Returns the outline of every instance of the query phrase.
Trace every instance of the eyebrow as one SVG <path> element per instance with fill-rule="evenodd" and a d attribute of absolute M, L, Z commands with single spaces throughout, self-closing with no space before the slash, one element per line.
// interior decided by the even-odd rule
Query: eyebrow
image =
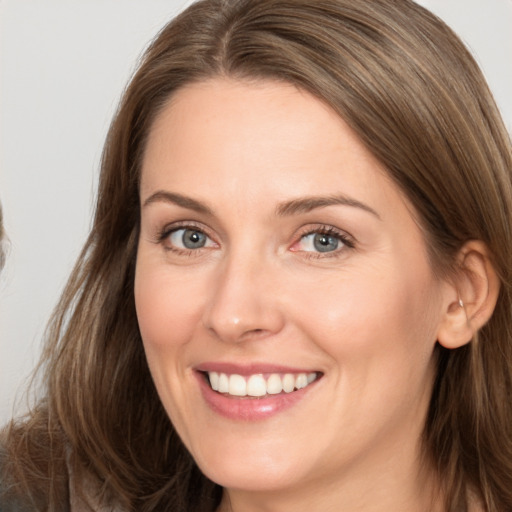
<path fill-rule="evenodd" d="M 160 190 L 149 196 L 144 202 L 143 207 L 156 202 L 166 202 L 207 215 L 214 215 L 211 209 L 202 203 L 187 196 L 167 191 Z"/>
<path fill-rule="evenodd" d="M 286 216 L 307 213 L 315 209 L 336 205 L 348 206 L 361 209 L 373 215 L 381 221 L 381 216 L 371 207 L 353 198 L 343 195 L 335 195 L 333 196 L 311 196 L 295 199 L 282 203 L 277 207 L 276 212 L 278 216 Z"/>
<path fill-rule="evenodd" d="M 371 207 L 353 198 L 348 197 L 344 195 L 336 195 L 334 196 L 309 196 L 295 199 L 281 203 L 276 209 L 277 216 L 288 216 L 307 213 L 318 208 L 322 208 L 335 205 L 339 205 L 353 207 L 361 209 L 373 215 L 380 220 L 380 215 Z M 148 197 L 143 203 L 143 207 L 158 202 L 166 202 L 207 215 L 213 215 L 212 210 L 204 204 L 196 200 L 184 195 L 163 190 L 159 190 Z"/>

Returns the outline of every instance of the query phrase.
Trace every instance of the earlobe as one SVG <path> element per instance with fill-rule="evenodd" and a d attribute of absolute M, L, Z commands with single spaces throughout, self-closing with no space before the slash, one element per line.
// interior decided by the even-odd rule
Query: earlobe
<path fill-rule="evenodd" d="M 493 265 L 486 245 L 480 241 L 469 241 L 462 248 L 457 259 L 458 263 L 458 269 L 446 296 L 445 308 L 438 332 L 438 342 L 446 348 L 452 349 L 457 348 L 469 343 L 478 330 L 488 321 L 494 312 L 500 289 L 500 282 Z"/>

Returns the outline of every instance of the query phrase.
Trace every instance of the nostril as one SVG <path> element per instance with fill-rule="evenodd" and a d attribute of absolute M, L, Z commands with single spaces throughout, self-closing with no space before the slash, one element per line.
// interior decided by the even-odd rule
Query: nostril
<path fill-rule="evenodd" d="M 239 341 L 243 341 L 257 339 L 265 337 L 271 334 L 272 333 L 268 330 L 259 328 L 257 329 L 249 329 L 242 333 L 239 337 Z"/>

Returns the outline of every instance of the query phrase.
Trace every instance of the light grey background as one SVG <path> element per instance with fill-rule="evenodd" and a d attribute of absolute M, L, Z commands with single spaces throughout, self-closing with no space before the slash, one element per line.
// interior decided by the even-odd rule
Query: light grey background
<path fill-rule="evenodd" d="M 7 265 L 0 279 L 0 425 L 12 415 L 15 398 L 20 398 L 28 375 L 38 358 L 43 330 L 88 231 L 102 143 L 116 104 L 142 50 L 161 27 L 190 0 L 0 0 L 0 194 L 10 246 Z M 423 0 L 418 2 L 430 8 L 448 22 L 469 45 L 484 70 L 511 132 L 512 123 L 512 0 Z M 18 412 L 25 407 L 21 401 Z"/>

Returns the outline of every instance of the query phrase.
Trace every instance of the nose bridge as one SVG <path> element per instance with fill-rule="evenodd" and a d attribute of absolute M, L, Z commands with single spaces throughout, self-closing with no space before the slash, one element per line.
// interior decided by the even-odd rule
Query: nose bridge
<path fill-rule="evenodd" d="M 223 260 L 217 271 L 211 292 L 209 303 L 205 309 L 203 323 L 217 337 L 223 341 L 230 342 L 243 341 L 255 336 L 270 335 L 279 331 L 283 324 L 283 317 L 278 307 L 273 287 L 275 268 L 266 256 L 250 247 L 230 251 Z"/>

